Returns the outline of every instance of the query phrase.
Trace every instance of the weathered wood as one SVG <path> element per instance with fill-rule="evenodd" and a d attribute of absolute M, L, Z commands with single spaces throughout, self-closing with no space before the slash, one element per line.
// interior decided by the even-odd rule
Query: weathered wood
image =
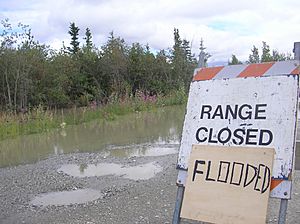
<path fill-rule="evenodd" d="M 189 167 L 182 208 L 181 217 L 189 219 L 215 223 L 247 224 L 248 223 L 265 223 L 269 196 L 271 176 L 275 149 L 269 148 L 234 147 L 194 145 L 191 154 L 189 161 Z"/>

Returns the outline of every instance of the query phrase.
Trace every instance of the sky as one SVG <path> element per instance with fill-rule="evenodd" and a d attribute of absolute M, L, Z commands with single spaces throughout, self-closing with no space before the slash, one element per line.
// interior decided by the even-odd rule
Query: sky
<path fill-rule="evenodd" d="M 105 43 L 111 31 L 117 36 L 123 37 L 127 44 L 138 42 L 144 45 L 148 44 L 154 52 L 163 49 L 171 48 L 173 44 L 173 30 L 178 27 L 181 38 L 190 41 L 193 53 L 198 56 L 201 37 L 207 50 L 212 56 L 209 60 L 210 64 L 216 65 L 228 62 L 233 53 L 242 61 L 246 61 L 254 45 L 260 49 L 264 40 L 270 47 L 284 53 L 292 53 L 294 42 L 300 41 L 300 0 L 238 0 L 229 0 L 225 1 L 221 0 L 56 0 L 0 0 L 0 20 L 7 18 L 15 27 L 19 22 L 31 26 L 33 36 L 41 43 L 49 45 L 53 48 L 58 49 L 62 47 L 62 42 L 68 45 L 70 41 L 70 37 L 68 33 L 70 22 L 74 22 L 80 29 L 80 37 L 84 38 L 85 28 L 90 28 L 95 46 L 99 47 Z"/>

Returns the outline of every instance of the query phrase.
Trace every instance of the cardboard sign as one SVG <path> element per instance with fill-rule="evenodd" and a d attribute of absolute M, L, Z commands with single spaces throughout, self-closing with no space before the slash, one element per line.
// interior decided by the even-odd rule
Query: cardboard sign
<path fill-rule="evenodd" d="M 188 169 L 188 162 L 191 150 L 193 144 L 209 145 L 258 147 L 275 148 L 274 166 L 272 174 L 273 181 L 271 191 L 271 197 L 284 198 L 290 198 L 291 194 L 291 174 L 293 169 L 295 134 L 298 99 L 298 76 L 288 75 L 280 75 L 276 76 L 257 77 L 195 81 L 191 84 L 179 155 L 178 162 L 178 170 L 183 171 Z M 178 182 L 184 184 L 186 176 L 183 172 L 179 172 Z"/>
<path fill-rule="evenodd" d="M 230 147 L 194 145 L 190 157 L 188 174 L 181 213 L 181 217 L 196 220 L 214 223 L 229 223 L 233 224 L 238 223 L 255 223 L 257 224 L 266 222 L 266 217 L 270 186 L 274 154 L 274 149 L 268 148 Z"/>

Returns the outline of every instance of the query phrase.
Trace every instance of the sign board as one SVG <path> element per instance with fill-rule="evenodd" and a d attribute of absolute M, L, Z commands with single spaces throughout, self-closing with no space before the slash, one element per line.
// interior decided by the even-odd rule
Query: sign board
<path fill-rule="evenodd" d="M 184 196 L 181 213 L 181 217 L 189 219 L 213 223 L 228 224 L 266 223 L 266 215 L 267 211 L 273 161 L 274 153 L 274 149 L 268 148 L 231 147 L 217 146 L 194 145 L 190 157 L 188 174 Z"/>
<path fill-rule="evenodd" d="M 188 168 L 188 162 L 193 144 L 229 146 L 266 147 L 275 149 L 274 166 L 272 176 L 271 197 L 283 198 L 287 199 L 291 197 L 291 182 L 294 157 L 295 153 L 294 146 L 295 142 L 298 95 L 298 75 L 273 75 L 275 76 L 222 79 L 215 79 L 200 81 L 193 81 L 191 84 L 179 155 L 178 164 L 179 173 L 177 182 L 185 185 L 186 175 L 186 171 Z"/>

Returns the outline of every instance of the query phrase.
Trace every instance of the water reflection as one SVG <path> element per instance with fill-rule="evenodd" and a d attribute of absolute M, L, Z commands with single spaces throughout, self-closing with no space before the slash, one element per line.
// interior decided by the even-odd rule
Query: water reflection
<path fill-rule="evenodd" d="M 13 139 L 5 140 L 0 142 L 0 167 L 10 166 L 35 162 L 41 159 L 47 158 L 51 154 L 59 154 L 75 152 L 89 152 L 98 151 L 105 154 L 113 156 L 117 154 L 126 153 L 126 146 L 143 145 L 153 146 L 152 149 L 161 144 L 178 144 L 180 139 L 185 110 L 185 106 L 174 106 L 158 109 L 152 112 L 145 112 L 132 114 L 120 117 L 114 121 L 96 121 L 74 126 L 67 126 L 62 129 L 54 130 L 48 133 L 23 136 Z M 125 146 L 124 153 L 121 148 L 117 149 L 118 146 Z M 147 150 L 142 147 L 140 151 Z M 110 151 L 112 149 L 116 150 Z"/>
<path fill-rule="evenodd" d="M 160 156 L 172 154 L 177 154 L 178 152 L 179 146 L 179 142 L 170 143 L 164 142 L 152 142 L 154 143 L 136 144 L 124 146 L 115 146 L 113 145 L 108 147 L 101 151 L 100 155 L 105 158 L 109 156 L 122 158 L 141 157 L 156 156 Z"/>
<path fill-rule="evenodd" d="M 79 166 L 79 170 L 82 175 L 88 167 L 88 164 L 80 164 Z"/>
<path fill-rule="evenodd" d="M 134 180 L 146 180 L 154 177 L 157 173 L 161 172 L 163 168 L 153 162 L 150 163 L 144 164 L 136 166 L 126 166 L 118 164 L 110 163 L 102 163 L 94 165 L 95 164 L 79 164 L 81 165 L 73 164 L 67 164 L 58 169 L 58 172 L 62 172 L 71 176 L 78 177 L 88 177 L 99 176 L 114 175 Z"/>

